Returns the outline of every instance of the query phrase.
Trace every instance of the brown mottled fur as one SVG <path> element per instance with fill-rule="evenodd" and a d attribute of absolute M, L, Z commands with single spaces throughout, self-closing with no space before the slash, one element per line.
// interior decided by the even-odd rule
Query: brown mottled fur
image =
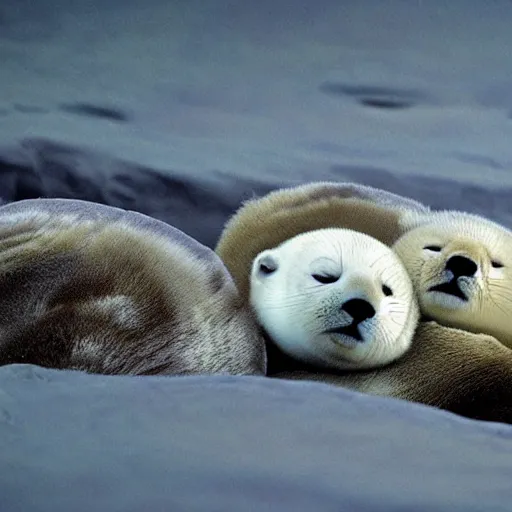
<path fill-rule="evenodd" d="M 49 215 L 37 212 L 0 221 L 0 364 L 23 363 L 109 374 L 189 374 L 204 373 L 263 374 L 265 370 L 263 342 L 250 310 L 241 300 L 233 283 L 225 278 L 225 274 L 177 243 L 151 232 L 140 231 L 122 222 L 87 221 Z"/>
<path fill-rule="evenodd" d="M 323 381 L 365 392 L 405 399 L 439 407 L 473 418 L 512 423 L 512 351 L 490 336 L 445 327 L 433 322 L 421 322 L 409 352 L 394 364 L 370 372 L 327 373 L 303 366 L 285 357 L 274 346 L 269 345 L 269 375 L 280 378 Z M 392 244 L 402 233 L 399 218 L 404 211 L 423 213 L 429 212 L 428 208 L 416 202 L 382 191 L 352 184 L 319 183 L 275 191 L 262 198 L 249 201 L 241 207 L 226 225 L 216 249 L 233 276 L 246 300 L 249 296 L 249 279 L 252 260 L 259 253 L 305 231 L 330 227 L 339 227 L 360 230 L 388 244 Z"/>

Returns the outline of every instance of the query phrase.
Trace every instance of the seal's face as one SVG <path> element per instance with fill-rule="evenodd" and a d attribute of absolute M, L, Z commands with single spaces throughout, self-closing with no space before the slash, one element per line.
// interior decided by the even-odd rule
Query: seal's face
<path fill-rule="evenodd" d="M 446 325 L 481 333 L 491 334 L 507 344 L 507 340 L 512 341 L 512 233 L 491 222 L 469 214 L 442 212 L 434 216 L 432 222 L 413 229 L 401 237 L 394 246 L 394 250 L 401 258 L 411 277 L 423 314 Z"/>
<path fill-rule="evenodd" d="M 385 364 L 401 356 L 409 347 L 418 317 L 418 312 L 411 281 L 401 262 L 387 246 L 366 235 L 343 229 L 325 229 L 302 234 L 285 242 L 276 248 L 262 252 L 254 259 L 251 275 L 251 303 L 262 326 L 277 345 L 289 355 L 305 362 L 339 369 L 370 368 Z"/>

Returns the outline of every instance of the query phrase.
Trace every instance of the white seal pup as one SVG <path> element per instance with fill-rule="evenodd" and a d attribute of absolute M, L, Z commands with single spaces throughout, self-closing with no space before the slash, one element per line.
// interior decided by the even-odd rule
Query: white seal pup
<path fill-rule="evenodd" d="M 61 369 L 81 370 L 92 373 L 145 375 L 230 374 L 264 375 L 266 371 L 265 342 L 250 307 L 241 297 L 222 261 L 209 249 L 177 229 L 145 215 L 89 202 L 60 199 L 39 199 L 16 202 L 0 207 L 0 364 L 24 363 Z"/>
<path fill-rule="evenodd" d="M 367 235 L 346 229 L 325 229 L 304 233 L 285 241 L 276 248 L 263 251 L 254 260 L 251 273 L 250 302 L 260 323 L 270 338 L 284 353 L 300 361 L 317 366 L 339 369 L 365 369 L 383 366 L 400 357 L 409 349 L 418 319 L 418 308 L 410 279 L 402 263 L 389 247 Z"/>

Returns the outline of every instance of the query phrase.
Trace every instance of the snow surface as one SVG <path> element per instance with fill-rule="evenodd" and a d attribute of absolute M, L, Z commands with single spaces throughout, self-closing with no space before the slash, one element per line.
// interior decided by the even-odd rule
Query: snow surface
<path fill-rule="evenodd" d="M 284 381 L 252 377 L 110 377 L 41 369 L 23 364 L 0 368 L 0 509 L 4 512 L 156 512 L 193 511 L 220 512 L 273 511 L 278 512 L 333 511 L 395 512 L 399 510 L 460 512 L 509 511 L 512 495 L 510 486 L 512 427 L 480 423 L 435 410 L 390 399 L 372 397 L 321 384 Z"/>

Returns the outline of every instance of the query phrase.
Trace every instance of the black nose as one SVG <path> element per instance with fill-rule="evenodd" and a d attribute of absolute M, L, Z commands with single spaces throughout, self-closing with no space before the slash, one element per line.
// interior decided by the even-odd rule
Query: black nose
<path fill-rule="evenodd" d="M 476 272 L 478 267 L 476 263 L 472 260 L 466 257 L 462 256 L 451 256 L 446 263 L 446 269 L 452 272 L 455 278 L 463 276 L 472 277 Z"/>
<path fill-rule="evenodd" d="M 354 323 L 358 324 L 362 322 L 367 319 L 372 318 L 375 314 L 375 310 L 373 306 L 367 301 L 362 299 L 350 299 L 342 305 L 341 309 L 347 312 L 354 319 Z"/>

